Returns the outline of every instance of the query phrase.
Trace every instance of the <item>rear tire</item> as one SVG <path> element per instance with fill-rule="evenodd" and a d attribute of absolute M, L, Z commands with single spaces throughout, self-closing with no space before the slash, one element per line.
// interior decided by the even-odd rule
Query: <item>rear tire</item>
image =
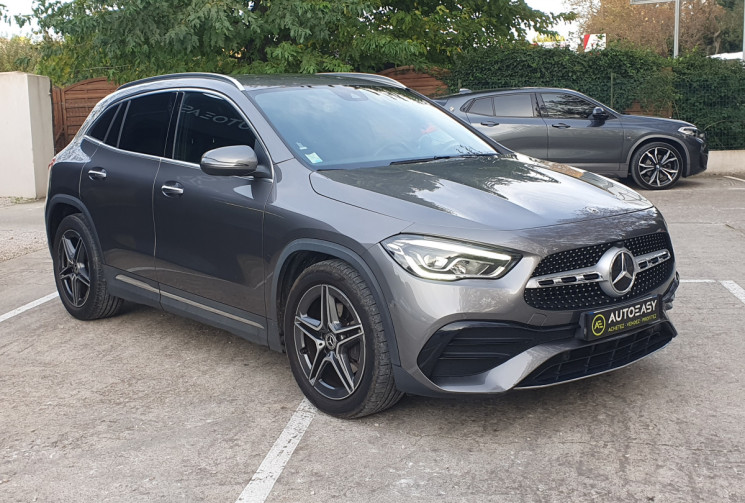
<path fill-rule="evenodd" d="M 327 414 L 343 418 L 356 418 L 379 412 L 394 405 L 403 395 L 395 387 L 392 368 L 380 313 L 371 291 L 359 273 L 347 263 L 340 260 L 330 260 L 312 265 L 303 271 L 292 286 L 285 311 L 284 329 L 286 349 L 293 374 L 301 390 L 316 407 Z"/>
<path fill-rule="evenodd" d="M 79 214 L 73 214 L 64 218 L 56 231 L 52 254 L 56 285 L 63 304 L 69 313 L 76 318 L 83 320 L 93 320 L 112 316 L 120 311 L 123 301 L 108 294 L 103 269 L 102 255 L 85 218 Z"/>
<path fill-rule="evenodd" d="M 684 168 L 682 155 L 676 147 L 664 142 L 653 142 L 643 146 L 633 155 L 630 167 L 631 174 L 637 185 L 648 190 L 660 190 L 667 189 L 675 185 L 680 178 Z"/>

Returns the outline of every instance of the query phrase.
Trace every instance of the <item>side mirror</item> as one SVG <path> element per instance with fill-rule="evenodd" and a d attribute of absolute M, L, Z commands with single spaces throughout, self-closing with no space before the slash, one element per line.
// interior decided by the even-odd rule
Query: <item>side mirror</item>
<path fill-rule="evenodd" d="M 609 116 L 608 112 L 607 112 L 601 107 L 595 107 L 592 114 L 593 118 L 598 119 L 607 119 Z"/>
<path fill-rule="evenodd" d="M 264 170 L 258 170 L 258 160 L 255 152 L 251 147 L 243 145 L 222 147 L 208 151 L 201 157 L 200 168 L 207 174 L 219 176 L 268 176 Z"/>

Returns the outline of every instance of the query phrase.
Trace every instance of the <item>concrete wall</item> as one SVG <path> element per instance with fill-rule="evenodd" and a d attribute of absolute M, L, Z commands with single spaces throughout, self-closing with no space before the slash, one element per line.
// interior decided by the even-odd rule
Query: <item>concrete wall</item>
<path fill-rule="evenodd" d="M 745 150 L 730 150 L 728 151 L 710 151 L 707 171 L 704 173 L 711 175 L 745 175 Z"/>
<path fill-rule="evenodd" d="M 47 167 L 54 154 L 53 145 L 53 127 L 50 80 L 46 77 L 15 72 L 0 73 L 0 196 L 39 198 L 45 196 L 47 179 Z"/>

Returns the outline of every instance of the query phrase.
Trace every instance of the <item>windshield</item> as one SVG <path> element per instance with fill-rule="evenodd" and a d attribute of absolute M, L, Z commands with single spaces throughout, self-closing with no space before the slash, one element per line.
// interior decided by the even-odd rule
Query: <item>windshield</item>
<path fill-rule="evenodd" d="M 346 86 L 310 86 L 301 88 L 268 89 L 254 95 L 254 100 L 296 156 L 318 169 L 363 167 L 387 165 L 394 163 L 476 155 L 496 155 L 496 150 L 441 110 L 424 100 L 401 89 L 380 87 Z"/>

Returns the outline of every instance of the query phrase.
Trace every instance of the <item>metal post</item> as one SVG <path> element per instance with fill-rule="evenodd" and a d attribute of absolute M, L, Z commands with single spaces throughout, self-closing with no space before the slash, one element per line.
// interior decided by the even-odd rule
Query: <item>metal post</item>
<path fill-rule="evenodd" d="M 679 52 L 679 44 L 680 24 L 681 4 L 681 0 L 675 0 L 675 15 L 674 38 L 674 46 L 673 57 L 677 59 Z"/>

